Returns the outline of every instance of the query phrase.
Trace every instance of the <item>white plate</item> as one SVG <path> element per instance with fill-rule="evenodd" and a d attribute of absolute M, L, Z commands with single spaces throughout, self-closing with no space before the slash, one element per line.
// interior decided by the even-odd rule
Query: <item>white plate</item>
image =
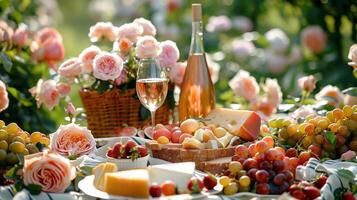
<path fill-rule="evenodd" d="M 128 199 L 139 200 L 136 198 L 131 198 L 120 196 L 115 195 L 111 195 L 105 192 L 99 190 L 95 187 L 93 183 L 94 179 L 94 175 L 89 175 L 91 176 L 87 176 L 78 183 L 78 187 L 87 195 L 93 197 L 104 199 L 112 199 L 119 200 Z M 198 199 L 203 198 L 209 195 L 212 195 L 217 194 L 222 190 L 222 186 L 218 184 L 213 190 L 205 191 L 207 192 L 202 192 L 199 194 L 187 194 L 177 195 L 167 196 L 163 196 L 159 198 L 149 198 L 152 199 L 158 199 L 156 200 L 163 199 L 170 199 L 174 200 L 185 199 Z"/>

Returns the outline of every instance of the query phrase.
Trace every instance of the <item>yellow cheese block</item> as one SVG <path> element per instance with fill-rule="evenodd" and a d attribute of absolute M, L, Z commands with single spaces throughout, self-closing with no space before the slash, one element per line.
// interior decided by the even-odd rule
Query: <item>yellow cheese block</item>
<path fill-rule="evenodd" d="M 116 165 L 114 163 L 110 163 L 109 162 L 105 163 L 102 163 L 98 165 L 92 169 L 92 173 L 94 176 L 94 186 L 98 189 L 103 191 L 104 187 L 105 179 L 105 173 L 112 172 L 114 172 L 118 170 Z"/>
<path fill-rule="evenodd" d="M 104 191 L 110 194 L 115 195 L 130 197 L 139 198 L 149 198 L 149 175 L 147 169 L 137 169 L 135 170 L 130 170 L 111 173 L 105 173 L 105 180 Z"/>

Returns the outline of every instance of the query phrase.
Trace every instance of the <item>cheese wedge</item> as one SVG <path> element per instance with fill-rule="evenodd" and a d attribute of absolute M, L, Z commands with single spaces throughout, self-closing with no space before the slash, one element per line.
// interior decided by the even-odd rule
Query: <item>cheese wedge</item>
<path fill-rule="evenodd" d="M 160 184 L 167 180 L 170 180 L 174 182 L 177 186 L 179 193 L 183 193 L 187 192 L 187 185 L 189 181 L 192 177 L 194 173 L 195 167 L 195 163 L 193 162 L 183 162 L 181 163 L 175 163 L 156 165 L 152 165 L 148 167 L 149 174 L 151 183 L 156 183 Z"/>
<path fill-rule="evenodd" d="M 92 173 L 94 176 L 94 186 L 98 189 L 103 191 L 104 190 L 105 178 L 105 173 L 114 172 L 118 170 L 116 164 L 107 162 L 108 163 L 102 163 L 98 165 L 92 169 Z"/>
<path fill-rule="evenodd" d="M 147 169 L 137 169 L 135 170 L 130 170 L 111 173 L 105 173 L 105 181 L 104 192 L 114 195 L 124 196 L 128 197 L 139 198 L 149 198 L 149 175 Z"/>
<path fill-rule="evenodd" d="M 230 109 L 218 108 L 211 111 L 205 118 L 205 122 L 208 124 L 213 124 L 224 128 L 229 131 L 232 135 L 238 136 L 242 139 L 247 141 L 251 141 L 257 138 L 260 130 L 261 120 L 259 116 L 256 112 L 252 111 L 242 110 L 236 110 Z"/>

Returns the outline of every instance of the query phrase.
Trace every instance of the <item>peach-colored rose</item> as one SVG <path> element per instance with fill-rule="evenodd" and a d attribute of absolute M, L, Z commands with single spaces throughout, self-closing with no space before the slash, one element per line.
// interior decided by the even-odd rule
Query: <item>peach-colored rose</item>
<path fill-rule="evenodd" d="M 0 80 L 0 112 L 6 109 L 7 109 L 7 108 L 9 104 L 8 94 L 7 91 L 6 86 L 4 82 Z"/>
<path fill-rule="evenodd" d="M 71 90 L 71 88 L 70 84 L 61 82 L 59 83 L 57 83 L 57 89 L 61 96 L 65 96 L 68 95 Z"/>
<path fill-rule="evenodd" d="M 357 68 L 357 44 L 353 44 L 350 48 L 348 56 L 348 59 L 352 61 L 351 62 L 347 63 L 351 66 L 355 68 Z"/>
<path fill-rule="evenodd" d="M 128 24 L 124 24 L 118 28 L 118 37 L 121 38 L 126 38 L 133 42 L 136 42 L 138 38 L 138 37 L 142 35 L 144 30 L 143 31 L 143 27 L 137 23 L 126 23 Z"/>
<path fill-rule="evenodd" d="M 315 95 L 316 99 L 322 101 L 322 100 L 326 101 L 331 105 L 335 106 L 336 107 L 340 105 L 344 100 L 344 96 L 341 92 L 338 87 L 329 85 L 328 85 L 323 88 L 322 88 L 320 92 Z"/>
<path fill-rule="evenodd" d="M 73 123 L 65 125 L 61 125 L 56 132 L 51 135 L 51 150 L 58 153 L 63 156 L 68 156 L 73 155 L 77 156 L 88 155 L 92 153 L 96 150 L 96 144 L 93 136 L 90 131 L 86 127 L 82 127 L 76 124 Z"/>
<path fill-rule="evenodd" d="M 241 70 L 229 81 L 229 85 L 234 92 L 240 96 L 250 101 L 252 101 L 255 99 L 256 99 L 260 89 L 258 83 L 257 83 L 255 78 L 248 73 L 247 71 Z"/>
<path fill-rule="evenodd" d="M 349 105 L 354 106 L 352 105 L 357 105 L 357 97 L 355 96 L 353 96 L 346 94 L 344 98 L 344 103 L 345 105 Z"/>
<path fill-rule="evenodd" d="M 35 154 L 25 156 L 23 171 L 23 180 L 25 185 L 34 184 L 42 186 L 42 191 L 47 192 L 56 193 L 60 193 L 64 192 L 66 188 L 70 185 L 72 180 L 76 177 L 76 170 L 71 164 L 69 160 L 55 153 L 51 153 L 46 151 Z"/>
<path fill-rule="evenodd" d="M 13 29 L 4 21 L 0 20 L 0 42 L 9 41 L 13 36 Z"/>
<path fill-rule="evenodd" d="M 275 79 L 273 79 L 267 78 L 265 82 L 264 89 L 267 95 L 267 99 L 271 105 L 272 104 L 274 107 L 278 107 L 279 105 L 282 101 L 282 94 L 281 89 L 279 85 L 277 80 Z"/>
<path fill-rule="evenodd" d="M 343 160 L 348 161 L 353 159 L 356 158 L 357 155 L 355 151 L 350 150 L 346 152 L 341 155 L 341 160 Z"/>
<path fill-rule="evenodd" d="M 286 56 L 275 53 L 273 51 L 268 50 L 266 53 L 267 67 L 271 73 L 275 74 L 279 74 L 283 72 L 286 68 L 288 64 L 288 59 Z"/>
<path fill-rule="evenodd" d="M 94 77 L 101 80 L 114 80 L 119 77 L 123 68 L 123 60 L 117 55 L 111 53 L 105 52 L 101 52 L 100 54 L 96 56 L 93 62 L 93 68 L 94 66 L 93 73 Z"/>
<path fill-rule="evenodd" d="M 133 45 L 133 44 L 129 39 L 125 38 L 121 38 L 117 43 L 117 47 L 113 49 L 120 51 L 120 52 L 125 55 L 126 54 L 130 51 Z"/>
<path fill-rule="evenodd" d="M 65 62 L 61 64 L 58 70 L 58 74 L 62 77 L 72 79 L 81 74 L 82 72 L 82 68 L 81 64 L 78 59 L 79 58 L 72 58 L 65 61 Z"/>
<path fill-rule="evenodd" d="M 155 36 L 156 34 L 156 29 L 154 25 L 153 26 L 152 22 L 144 18 L 138 18 L 133 21 L 133 23 L 139 24 L 137 25 L 142 26 L 143 30 L 142 36 L 148 35 Z"/>
<path fill-rule="evenodd" d="M 63 60 L 64 56 L 64 48 L 62 42 L 56 39 L 46 39 L 44 43 L 39 46 L 39 48 L 35 50 L 34 54 L 34 58 L 35 58 L 39 61 L 45 61 L 50 64 L 53 64 L 59 61 Z"/>
<path fill-rule="evenodd" d="M 272 104 L 271 103 L 268 99 L 269 98 L 264 97 L 264 98 L 256 100 L 251 102 L 250 108 L 254 111 L 258 112 L 263 119 L 268 117 L 275 113 L 276 111 L 276 106 Z"/>
<path fill-rule="evenodd" d="M 28 38 L 29 32 L 28 34 L 28 30 L 24 27 L 19 27 L 15 32 L 12 38 L 13 43 L 18 47 L 21 48 L 25 45 Z"/>
<path fill-rule="evenodd" d="M 218 81 L 219 77 L 220 65 L 213 60 L 210 54 L 206 54 L 206 60 L 208 67 L 210 75 L 212 82 L 212 83 L 216 83 Z"/>
<path fill-rule="evenodd" d="M 174 68 L 173 66 L 170 71 L 170 80 L 178 86 L 180 86 L 183 80 L 187 64 L 186 62 L 177 62 Z"/>
<path fill-rule="evenodd" d="M 151 36 L 144 36 L 139 38 L 136 44 L 136 56 L 141 59 L 154 58 L 158 57 L 159 56 L 161 52 L 161 48 L 158 41 L 153 37 Z"/>
<path fill-rule="evenodd" d="M 126 70 L 123 68 L 123 71 L 122 69 L 121 73 L 117 79 L 115 79 L 115 84 L 118 86 L 123 84 L 127 82 L 128 80 L 128 78 Z"/>
<path fill-rule="evenodd" d="M 160 46 L 162 50 L 158 58 L 159 58 L 160 65 L 163 67 L 170 67 L 168 68 L 174 67 L 180 56 L 180 53 L 177 47 L 175 42 L 168 40 L 167 40 L 160 43 Z"/>
<path fill-rule="evenodd" d="M 305 105 L 301 106 L 292 113 L 291 115 L 294 119 L 305 118 L 310 115 L 317 115 L 317 114 L 314 110 L 312 106 L 308 105 Z"/>
<path fill-rule="evenodd" d="M 58 42 L 62 42 L 62 37 L 60 33 L 55 29 L 50 27 L 46 27 L 42 29 L 41 29 L 36 36 L 36 40 L 40 45 L 43 44 L 46 40 L 50 39 L 54 39 L 60 41 Z"/>
<path fill-rule="evenodd" d="M 311 52 L 315 53 L 319 53 L 323 51 L 325 49 L 327 38 L 326 34 L 320 26 L 315 25 L 313 26 L 309 26 L 304 29 L 303 30 L 301 34 L 301 40 L 304 46 L 306 46 Z"/>
<path fill-rule="evenodd" d="M 274 28 L 265 33 L 265 37 L 268 41 L 270 45 L 270 48 L 274 50 L 275 52 L 282 53 L 286 52 L 287 48 L 288 49 L 290 42 L 290 41 L 286 34 L 281 29 L 275 28 Z"/>
<path fill-rule="evenodd" d="M 88 35 L 91 41 L 92 42 L 96 42 L 102 39 L 108 40 L 111 41 L 115 41 L 117 37 L 116 36 L 117 31 L 117 27 L 113 26 L 114 25 L 110 22 L 97 22 L 95 25 L 90 27 L 90 31 Z"/>
<path fill-rule="evenodd" d="M 56 86 L 56 82 L 53 80 L 49 80 L 43 81 L 41 78 L 38 82 L 36 87 L 32 88 L 29 90 L 32 95 L 36 97 L 38 107 L 39 107 L 43 104 L 48 107 L 48 109 L 52 110 L 54 106 L 58 105 L 60 98 L 60 94 Z"/>
<path fill-rule="evenodd" d="M 316 85 L 316 81 L 314 76 L 312 75 L 308 75 L 310 76 L 306 76 L 299 78 L 298 83 L 298 87 L 299 85 L 300 89 L 306 91 L 310 93 L 315 89 Z"/>
<path fill-rule="evenodd" d="M 101 51 L 99 47 L 93 45 L 85 49 L 81 52 L 79 56 L 79 60 L 81 63 L 83 68 L 82 69 L 83 72 L 86 73 L 91 73 L 93 70 L 93 61 L 94 59 Z"/>

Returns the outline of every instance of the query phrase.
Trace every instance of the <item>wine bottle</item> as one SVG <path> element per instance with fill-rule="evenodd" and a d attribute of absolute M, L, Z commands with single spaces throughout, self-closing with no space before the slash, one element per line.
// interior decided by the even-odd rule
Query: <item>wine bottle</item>
<path fill-rule="evenodd" d="M 203 42 L 202 19 L 202 13 L 201 4 L 192 4 L 192 34 L 190 50 L 189 55 L 187 62 L 187 66 L 181 87 L 179 102 L 179 116 L 180 122 L 188 118 L 200 118 L 206 116 L 215 106 L 215 98 L 214 87 L 211 78 L 206 59 L 205 54 Z"/>

